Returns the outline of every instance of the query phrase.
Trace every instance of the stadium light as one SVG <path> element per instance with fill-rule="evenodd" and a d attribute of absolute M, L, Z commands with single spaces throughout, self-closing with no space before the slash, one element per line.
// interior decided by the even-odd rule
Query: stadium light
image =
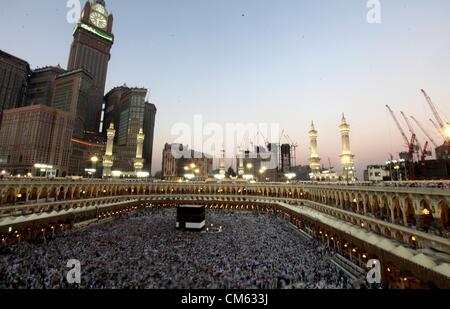
<path fill-rule="evenodd" d="M 111 173 L 113 177 L 120 177 L 122 174 L 122 172 L 118 170 L 114 171 L 111 172 L 113 173 Z"/>
<path fill-rule="evenodd" d="M 147 178 L 151 175 L 150 174 L 149 172 L 141 171 L 142 172 L 137 172 L 137 177 L 140 178 Z"/>
<path fill-rule="evenodd" d="M 215 173 L 214 178 L 218 180 L 223 180 L 225 177 L 225 175 L 221 174 L 216 174 Z"/>
<path fill-rule="evenodd" d="M 289 180 L 291 180 L 295 178 L 296 176 L 296 174 L 294 173 L 288 173 L 284 175 L 286 176 L 285 177 Z"/>
<path fill-rule="evenodd" d="M 184 177 L 189 180 L 191 180 L 196 177 L 195 176 L 194 174 L 187 173 L 189 174 L 185 174 Z"/>

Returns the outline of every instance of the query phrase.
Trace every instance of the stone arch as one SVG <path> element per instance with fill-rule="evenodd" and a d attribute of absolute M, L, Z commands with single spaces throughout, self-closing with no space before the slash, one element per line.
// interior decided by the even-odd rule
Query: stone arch
<path fill-rule="evenodd" d="M 398 231 L 395 233 L 395 239 L 400 242 L 404 242 L 404 238 L 402 233 Z"/>
<path fill-rule="evenodd" d="M 6 203 L 14 203 L 16 196 L 16 192 L 14 188 L 9 188 L 6 193 L 5 198 Z"/>
<path fill-rule="evenodd" d="M 39 197 L 39 192 L 37 187 L 33 187 L 30 192 L 28 199 L 30 201 L 37 201 Z"/>
<path fill-rule="evenodd" d="M 379 218 L 383 220 L 390 219 L 389 213 L 390 215 L 390 210 L 389 206 L 388 197 L 385 195 L 383 195 L 381 201 L 382 202 L 381 204 Z"/>
<path fill-rule="evenodd" d="M 372 213 L 374 216 L 379 217 L 380 209 L 380 203 L 379 199 L 377 195 L 373 195 L 372 200 L 373 200 L 372 207 Z"/>
<path fill-rule="evenodd" d="M 381 235 L 381 230 L 379 226 L 377 225 L 375 225 L 374 228 L 374 232 L 379 235 Z"/>
<path fill-rule="evenodd" d="M 17 195 L 16 196 L 16 202 L 25 202 L 27 199 L 27 195 L 28 191 L 27 188 L 23 187 L 19 190 L 19 191 Z"/>
<path fill-rule="evenodd" d="M 39 197 L 39 199 L 47 199 L 49 194 L 48 189 L 45 185 L 41 190 Z"/>
<path fill-rule="evenodd" d="M 432 209 L 430 204 L 426 199 L 422 199 L 420 203 L 420 208 L 421 212 L 420 217 L 420 227 L 426 231 L 427 231 L 432 227 L 434 219 L 433 216 Z"/>
<path fill-rule="evenodd" d="M 57 198 L 57 199 L 61 201 L 62 200 L 64 200 L 65 194 L 65 189 L 64 187 L 60 187 L 59 192 Z"/>
<path fill-rule="evenodd" d="M 368 194 L 365 194 L 364 197 L 365 213 L 365 214 L 373 212 L 372 211 L 370 202 L 370 198 Z"/>
<path fill-rule="evenodd" d="M 65 195 L 65 199 L 67 200 L 71 200 L 72 198 L 72 189 L 70 186 L 67 190 L 66 194 Z"/>
<path fill-rule="evenodd" d="M 73 191 L 73 198 L 75 199 L 79 199 L 80 197 L 80 189 L 79 187 L 75 187 L 75 189 Z"/>
<path fill-rule="evenodd" d="M 394 196 L 392 200 L 392 204 L 393 220 L 394 220 L 393 223 L 398 224 L 403 224 L 403 212 L 400 205 L 400 200 L 398 196 Z"/>
<path fill-rule="evenodd" d="M 447 202 L 443 200 L 438 203 L 438 207 L 440 214 L 440 218 L 442 226 L 445 229 L 449 229 L 449 207 Z"/>
<path fill-rule="evenodd" d="M 408 225 L 412 225 L 415 226 L 416 224 L 416 218 L 414 206 L 412 199 L 409 197 L 408 197 L 405 199 L 404 206 L 406 222 Z"/>

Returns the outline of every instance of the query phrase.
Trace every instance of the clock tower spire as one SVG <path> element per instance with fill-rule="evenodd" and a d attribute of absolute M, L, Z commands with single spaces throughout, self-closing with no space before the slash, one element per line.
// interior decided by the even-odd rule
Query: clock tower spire
<path fill-rule="evenodd" d="M 80 19 L 74 29 L 74 39 L 71 47 L 68 65 L 68 71 L 81 70 L 86 70 L 93 78 L 92 90 L 88 98 L 88 104 L 87 117 L 85 125 L 86 130 L 93 132 L 99 132 L 100 119 L 105 89 L 108 65 L 111 56 L 110 51 L 114 41 L 114 36 L 112 32 L 113 20 L 113 16 L 108 11 L 104 0 L 88 0 L 85 5 L 81 14 Z"/>

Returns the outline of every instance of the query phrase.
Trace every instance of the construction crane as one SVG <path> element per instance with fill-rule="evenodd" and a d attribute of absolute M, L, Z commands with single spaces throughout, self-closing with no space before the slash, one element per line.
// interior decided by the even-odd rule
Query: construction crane
<path fill-rule="evenodd" d="M 402 136 L 405 142 L 408 147 L 410 146 L 410 142 L 409 142 L 408 138 L 405 133 L 399 122 L 391 108 L 387 105 L 386 106 L 390 113 L 394 121 Z M 413 149 L 414 151 L 414 146 Z"/>
<path fill-rule="evenodd" d="M 436 148 L 438 147 L 437 143 L 434 140 L 428 133 L 421 124 L 414 116 L 410 116 L 410 117 L 416 124 L 424 134 L 427 138 L 435 147 Z"/>
<path fill-rule="evenodd" d="M 436 108 L 436 107 L 428 94 L 422 89 L 421 91 L 423 94 L 428 104 L 432 111 L 437 122 L 435 125 L 433 121 L 433 123 L 438 129 L 439 127 L 438 132 L 439 132 L 441 136 L 443 136 L 445 142 L 449 142 L 450 141 L 450 137 L 446 136 L 447 125 L 446 124 L 441 117 L 438 112 Z"/>
<path fill-rule="evenodd" d="M 290 137 L 288 137 L 290 136 L 286 134 L 284 135 L 286 139 L 289 143 L 291 145 L 292 159 L 294 163 L 294 168 L 297 164 L 296 159 L 296 150 L 298 147 L 298 143 L 294 143 Z"/>
<path fill-rule="evenodd" d="M 413 134 L 411 140 L 409 140 L 399 122 L 397 118 L 391 108 L 387 105 L 386 106 L 390 113 L 406 144 L 408 148 L 408 157 L 411 163 L 410 166 L 410 175 L 412 180 L 414 180 L 415 176 L 413 162 L 414 164 L 414 157 L 416 141 L 416 136 L 417 135 Z"/>
<path fill-rule="evenodd" d="M 420 157 L 421 162 L 424 162 L 428 156 L 431 156 L 431 154 L 428 150 L 428 141 L 426 141 L 426 142 L 423 149 L 421 149 L 421 159 Z"/>
<path fill-rule="evenodd" d="M 436 129 L 439 134 L 444 140 L 445 142 L 446 138 L 446 137 L 444 133 L 439 127 L 435 121 L 432 120 L 434 119 L 429 119 L 430 121 Z"/>
<path fill-rule="evenodd" d="M 425 161 L 427 157 L 431 155 L 431 154 L 428 150 L 428 142 L 426 142 L 425 147 L 422 148 L 421 144 L 418 139 L 417 136 L 418 136 L 415 132 L 409 120 L 404 113 L 405 112 L 401 112 L 401 114 L 404 119 L 411 134 L 416 136 L 416 143 L 418 150 L 421 150 L 420 161 Z"/>

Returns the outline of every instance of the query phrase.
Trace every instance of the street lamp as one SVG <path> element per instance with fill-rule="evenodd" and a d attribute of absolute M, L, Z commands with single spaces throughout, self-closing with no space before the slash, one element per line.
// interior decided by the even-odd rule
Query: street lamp
<path fill-rule="evenodd" d="M 96 168 L 97 168 L 96 166 L 99 160 L 100 159 L 96 156 L 92 156 L 94 157 L 90 157 L 92 158 L 90 159 L 92 163 L 92 168 L 94 171 L 92 175 L 93 178 L 96 173 Z"/>

